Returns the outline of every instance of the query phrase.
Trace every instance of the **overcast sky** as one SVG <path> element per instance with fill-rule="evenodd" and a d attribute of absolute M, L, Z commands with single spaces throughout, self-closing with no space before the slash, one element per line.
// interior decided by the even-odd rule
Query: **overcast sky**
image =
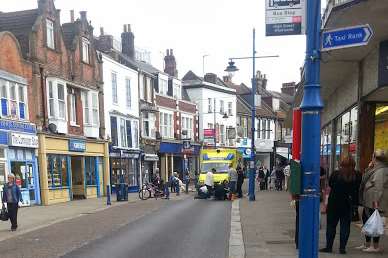
<path fill-rule="evenodd" d="M 95 35 L 99 35 L 99 27 L 104 27 L 105 33 L 110 34 L 119 39 L 123 28 L 123 24 L 131 24 L 135 37 L 135 43 L 137 47 L 148 49 L 152 52 L 152 64 L 160 69 L 164 69 L 162 59 L 166 49 L 174 49 L 180 79 L 188 70 L 192 70 L 198 75 L 202 75 L 202 55 L 209 55 L 205 60 L 205 72 L 212 72 L 221 77 L 225 74 L 224 70 L 230 57 L 250 56 L 252 52 L 252 28 L 256 27 L 256 46 L 258 55 L 280 55 L 280 58 L 262 59 L 257 59 L 256 67 L 268 76 L 268 88 L 272 90 L 280 90 L 282 82 L 299 81 L 300 76 L 299 69 L 303 64 L 305 49 L 305 36 L 265 37 L 265 21 L 264 0 L 103 0 L 55 0 L 56 7 L 61 10 L 61 19 L 62 23 L 70 21 L 69 10 L 74 9 L 78 18 L 79 11 L 86 10 L 95 30 Z M 36 8 L 38 0 L 0 0 L 0 11 L 11 11 Z M 236 65 L 240 70 L 232 80 L 236 83 L 244 82 L 249 85 L 252 74 L 252 60 L 237 60 Z"/>

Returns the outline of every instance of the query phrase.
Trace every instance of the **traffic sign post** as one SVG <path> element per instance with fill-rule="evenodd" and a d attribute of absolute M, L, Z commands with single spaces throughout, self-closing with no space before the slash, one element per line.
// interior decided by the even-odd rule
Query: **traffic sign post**
<path fill-rule="evenodd" d="M 328 51 L 332 50 L 367 45 L 372 37 L 373 36 L 373 32 L 370 26 L 367 23 L 366 25 L 347 27 L 334 30 L 324 31 L 322 34 L 322 46 L 321 51 Z"/>

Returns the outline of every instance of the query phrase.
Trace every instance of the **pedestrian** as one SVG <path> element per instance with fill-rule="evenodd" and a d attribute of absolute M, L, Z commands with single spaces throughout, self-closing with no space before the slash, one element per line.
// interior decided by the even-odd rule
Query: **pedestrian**
<path fill-rule="evenodd" d="M 214 184 L 214 180 L 213 176 L 215 172 L 216 174 L 216 169 L 214 168 L 212 168 L 210 172 L 209 170 L 206 175 L 205 181 L 205 185 L 207 188 L 207 194 L 208 198 L 211 197 L 213 190 Z"/>
<path fill-rule="evenodd" d="M 275 171 L 276 181 L 276 190 L 278 191 L 282 191 L 282 183 L 284 178 L 284 174 L 282 169 L 281 168 L 277 168 Z"/>
<path fill-rule="evenodd" d="M 276 183 L 276 169 L 274 166 L 273 169 L 270 173 L 270 178 L 269 176 L 270 182 L 269 180 L 270 190 L 274 190 L 276 186 L 275 181 Z"/>
<path fill-rule="evenodd" d="M 171 198 L 169 198 L 170 194 L 169 187 L 169 182 L 164 182 L 163 178 L 162 180 L 161 178 L 161 183 L 163 186 L 163 190 L 165 198 L 168 200 Z"/>
<path fill-rule="evenodd" d="M 175 192 L 176 188 L 175 183 L 175 179 L 174 174 L 173 172 L 169 178 L 170 192 L 173 193 Z"/>
<path fill-rule="evenodd" d="M 364 174 L 361 181 L 359 198 L 360 202 L 363 207 L 362 220 L 364 225 L 376 208 L 379 210 L 380 214 L 388 214 L 388 151 L 380 150 L 376 150 L 369 165 Z M 365 252 L 372 253 L 381 252 L 379 245 L 380 237 L 375 237 L 365 236 L 365 243 L 361 246 L 357 248 Z M 373 245 L 371 245 L 372 239 L 373 241 Z"/>
<path fill-rule="evenodd" d="M 184 180 L 185 178 L 185 193 L 188 194 L 189 190 L 190 179 L 190 175 L 188 170 L 186 170 L 185 176 Z"/>
<path fill-rule="evenodd" d="M 237 172 L 238 177 L 237 180 L 237 190 L 238 198 L 242 198 L 243 196 L 242 191 L 242 187 L 244 180 L 244 174 L 243 169 L 239 166 L 238 165 Z"/>
<path fill-rule="evenodd" d="M 265 190 L 268 190 L 268 187 L 270 175 L 269 171 L 266 167 L 265 165 L 263 168 L 263 170 L 265 175 L 264 180 L 265 187 L 264 185 Z"/>
<path fill-rule="evenodd" d="M 19 187 L 15 182 L 15 178 L 14 174 L 10 173 L 8 176 L 8 183 L 5 184 L 3 188 L 3 192 L 2 201 L 6 206 L 8 211 L 8 215 L 11 223 L 11 231 L 16 231 L 16 230 L 18 226 L 17 221 L 17 217 L 18 209 L 21 204 L 22 200 L 21 192 Z"/>
<path fill-rule="evenodd" d="M 233 163 L 230 163 L 229 166 L 228 176 L 229 180 L 229 186 L 230 190 L 229 197 L 230 200 L 234 200 L 234 199 L 236 192 L 236 186 L 238 178 L 238 176 L 237 172 L 233 167 Z"/>
<path fill-rule="evenodd" d="M 263 167 L 260 167 L 258 172 L 258 176 L 259 188 L 261 191 L 265 189 L 265 175 Z"/>
<path fill-rule="evenodd" d="M 290 165 L 288 161 L 287 164 L 283 170 L 284 178 L 284 188 L 286 192 L 288 189 L 288 183 L 290 175 Z"/>
<path fill-rule="evenodd" d="M 350 232 L 352 209 L 352 205 L 354 197 L 354 189 L 356 186 L 356 181 L 355 162 L 351 156 L 343 157 L 340 163 L 340 169 L 333 172 L 329 179 L 329 186 L 331 189 L 328 200 L 327 211 L 326 245 L 326 247 L 319 250 L 320 252 L 331 253 L 332 251 L 334 240 L 336 233 L 336 228 L 339 221 L 340 223 L 340 246 L 339 250 L 340 254 L 346 254 L 346 247 Z"/>
<path fill-rule="evenodd" d="M 175 172 L 173 174 L 173 180 L 175 188 L 176 195 L 179 196 L 180 194 L 180 184 L 178 174 L 179 173 Z"/>

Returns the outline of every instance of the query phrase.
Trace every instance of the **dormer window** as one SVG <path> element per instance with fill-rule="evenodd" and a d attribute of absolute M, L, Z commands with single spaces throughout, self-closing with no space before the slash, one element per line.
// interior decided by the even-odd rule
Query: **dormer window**
<path fill-rule="evenodd" d="M 86 63 L 90 63 L 90 58 L 89 54 L 90 44 L 88 39 L 84 38 L 82 38 L 82 61 Z"/>
<path fill-rule="evenodd" d="M 46 19 L 46 23 L 47 39 L 47 47 L 52 48 L 50 49 L 55 49 L 55 44 L 54 27 L 54 22 L 48 19 Z"/>
<path fill-rule="evenodd" d="M 162 95 L 167 95 L 168 89 L 168 82 L 166 80 L 162 79 L 160 79 L 159 82 L 159 93 Z"/>

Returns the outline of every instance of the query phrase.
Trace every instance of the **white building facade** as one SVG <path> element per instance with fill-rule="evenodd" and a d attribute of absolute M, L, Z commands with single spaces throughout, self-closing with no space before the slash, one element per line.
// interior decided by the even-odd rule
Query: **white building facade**
<path fill-rule="evenodd" d="M 110 157 L 111 183 L 113 190 L 119 182 L 128 184 L 130 191 L 137 191 L 141 182 L 140 158 L 139 135 L 139 89 L 138 84 L 139 80 L 139 76 L 137 71 L 121 64 L 115 61 L 109 56 L 102 53 L 104 86 L 104 112 L 106 131 L 106 138 L 110 140 Z"/>
<path fill-rule="evenodd" d="M 222 81 L 214 74 L 206 74 L 204 79 L 198 77 L 190 71 L 183 79 L 183 86 L 186 90 L 191 100 L 197 104 L 199 115 L 198 114 L 199 124 L 199 138 L 203 143 L 204 146 L 214 146 L 216 141 L 216 147 L 236 147 L 236 103 L 237 99 L 236 94 L 236 90 L 228 87 L 222 83 Z"/>

